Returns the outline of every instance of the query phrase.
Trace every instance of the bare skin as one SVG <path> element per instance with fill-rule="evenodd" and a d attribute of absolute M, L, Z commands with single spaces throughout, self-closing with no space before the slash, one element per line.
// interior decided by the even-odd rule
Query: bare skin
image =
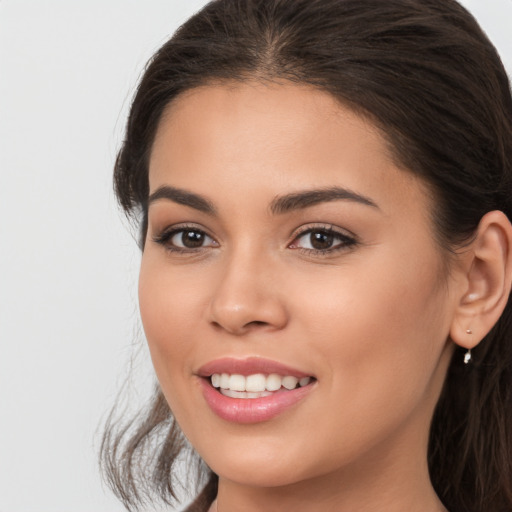
<path fill-rule="evenodd" d="M 435 242 L 430 216 L 432 206 L 424 183 L 396 165 L 381 134 L 371 123 L 342 106 L 326 93 L 298 85 L 246 83 L 203 87 L 184 94 L 171 105 L 160 124 L 150 160 L 150 194 L 169 186 L 189 195 L 156 198 L 149 206 L 149 227 L 141 268 L 139 293 L 142 320 L 159 382 L 172 410 L 187 438 L 219 478 L 218 511 L 373 512 L 438 512 L 446 510 L 431 487 L 426 460 L 429 426 L 454 346 L 451 339 L 462 342 L 471 321 L 474 334 L 468 343 L 476 344 L 487 328 L 467 307 L 471 289 L 470 269 L 474 267 L 474 253 L 467 251 L 446 271 L 444 251 Z M 262 357 L 296 368 L 316 379 L 308 396 L 269 421 L 242 424 L 221 418 L 208 406 L 202 393 L 198 369 L 210 361 L 225 357 L 237 358 Z M 313 203 L 309 191 L 338 191 Z M 302 193 L 295 203 L 275 199 Z M 504 225 L 506 221 L 495 215 L 488 225 Z M 341 198 L 340 189 L 351 192 Z"/>

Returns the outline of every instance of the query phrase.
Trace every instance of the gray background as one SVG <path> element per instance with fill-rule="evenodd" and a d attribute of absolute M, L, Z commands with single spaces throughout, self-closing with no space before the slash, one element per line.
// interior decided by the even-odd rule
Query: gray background
<path fill-rule="evenodd" d="M 91 0 L 80 2 L 65 0 L 4 0 L 0 2 L 0 474 L 0 512 L 115 512 L 124 510 L 103 488 L 98 475 L 96 454 L 99 436 L 96 430 L 125 381 L 130 361 L 135 354 L 131 394 L 133 404 L 142 403 L 153 380 L 138 321 L 136 287 L 139 256 L 129 229 L 118 210 L 111 189 L 111 171 L 131 95 L 144 63 L 176 27 L 203 4 L 203 0 Z M 510 74 L 512 67 L 512 0 L 464 0 L 499 49 Z"/>

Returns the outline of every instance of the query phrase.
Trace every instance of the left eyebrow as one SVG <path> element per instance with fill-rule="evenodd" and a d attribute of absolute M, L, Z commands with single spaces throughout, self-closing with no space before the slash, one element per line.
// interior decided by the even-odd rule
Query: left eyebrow
<path fill-rule="evenodd" d="M 331 188 L 310 190 L 289 194 L 275 198 L 270 205 L 270 211 L 274 214 L 284 214 L 288 212 L 313 206 L 320 203 L 329 202 L 339 200 L 346 200 L 356 202 L 368 206 L 379 209 L 378 205 L 369 198 L 345 188 L 337 187 L 329 187 Z"/>

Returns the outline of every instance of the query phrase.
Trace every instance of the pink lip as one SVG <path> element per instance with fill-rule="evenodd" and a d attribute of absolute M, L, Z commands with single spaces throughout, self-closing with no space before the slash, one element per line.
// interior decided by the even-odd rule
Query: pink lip
<path fill-rule="evenodd" d="M 211 385 L 209 379 L 201 378 L 201 386 L 204 398 L 211 409 L 216 415 L 225 420 L 236 423 L 241 423 L 246 424 L 267 421 L 277 416 L 294 405 L 308 395 L 313 388 L 313 382 L 306 386 L 287 391 L 282 390 L 275 392 L 270 396 L 252 399 L 231 398 L 223 395 Z"/>
<path fill-rule="evenodd" d="M 201 387 L 204 398 L 211 410 L 219 417 L 230 422 L 245 424 L 267 421 L 279 415 L 306 397 L 314 389 L 315 379 L 309 385 L 291 390 L 280 390 L 269 396 L 252 399 L 231 398 L 223 395 L 211 385 L 210 376 L 214 373 L 225 373 L 247 375 L 258 373 L 270 374 L 274 373 L 283 376 L 291 375 L 299 378 L 306 377 L 311 375 L 270 360 L 252 357 L 245 359 L 237 359 L 229 358 L 219 359 L 206 364 L 199 369 L 197 373 L 200 378 Z"/>
<path fill-rule="evenodd" d="M 245 376 L 258 373 L 269 374 L 277 374 L 283 376 L 294 376 L 298 378 L 313 376 L 313 375 L 287 366 L 272 360 L 256 357 L 250 357 L 245 359 L 223 358 L 212 361 L 200 367 L 196 374 L 202 377 L 209 377 L 215 373 L 224 373 L 244 375 Z"/>

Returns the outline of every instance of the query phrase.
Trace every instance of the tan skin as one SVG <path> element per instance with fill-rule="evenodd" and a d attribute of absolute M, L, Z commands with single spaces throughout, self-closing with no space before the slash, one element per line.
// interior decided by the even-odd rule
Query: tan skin
<path fill-rule="evenodd" d="M 250 82 L 206 86 L 188 92 L 173 102 L 160 123 L 150 161 L 150 194 L 167 185 L 202 197 L 215 209 L 213 213 L 161 197 L 149 206 L 149 228 L 141 266 L 139 295 L 142 319 L 155 369 L 165 396 L 186 437 L 219 478 L 218 512 L 246 511 L 349 512 L 429 512 L 445 510 L 431 486 L 426 459 L 429 426 L 455 343 L 471 348 L 479 342 L 500 316 L 510 289 L 512 227 L 502 212 L 491 212 L 483 218 L 475 241 L 447 263 L 446 251 L 437 244 L 430 215 L 433 207 L 426 184 L 397 166 L 379 129 L 323 92 L 304 86 Z M 205 404 L 196 370 L 213 359 L 225 357 L 264 357 L 297 368 L 317 379 L 307 397 L 272 420 L 250 424 L 235 424 L 219 417 Z M 340 187 L 368 200 L 337 198 L 278 212 L 270 210 L 278 196 Z M 192 247 L 179 228 L 193 232 L 199 243 Z"/>

